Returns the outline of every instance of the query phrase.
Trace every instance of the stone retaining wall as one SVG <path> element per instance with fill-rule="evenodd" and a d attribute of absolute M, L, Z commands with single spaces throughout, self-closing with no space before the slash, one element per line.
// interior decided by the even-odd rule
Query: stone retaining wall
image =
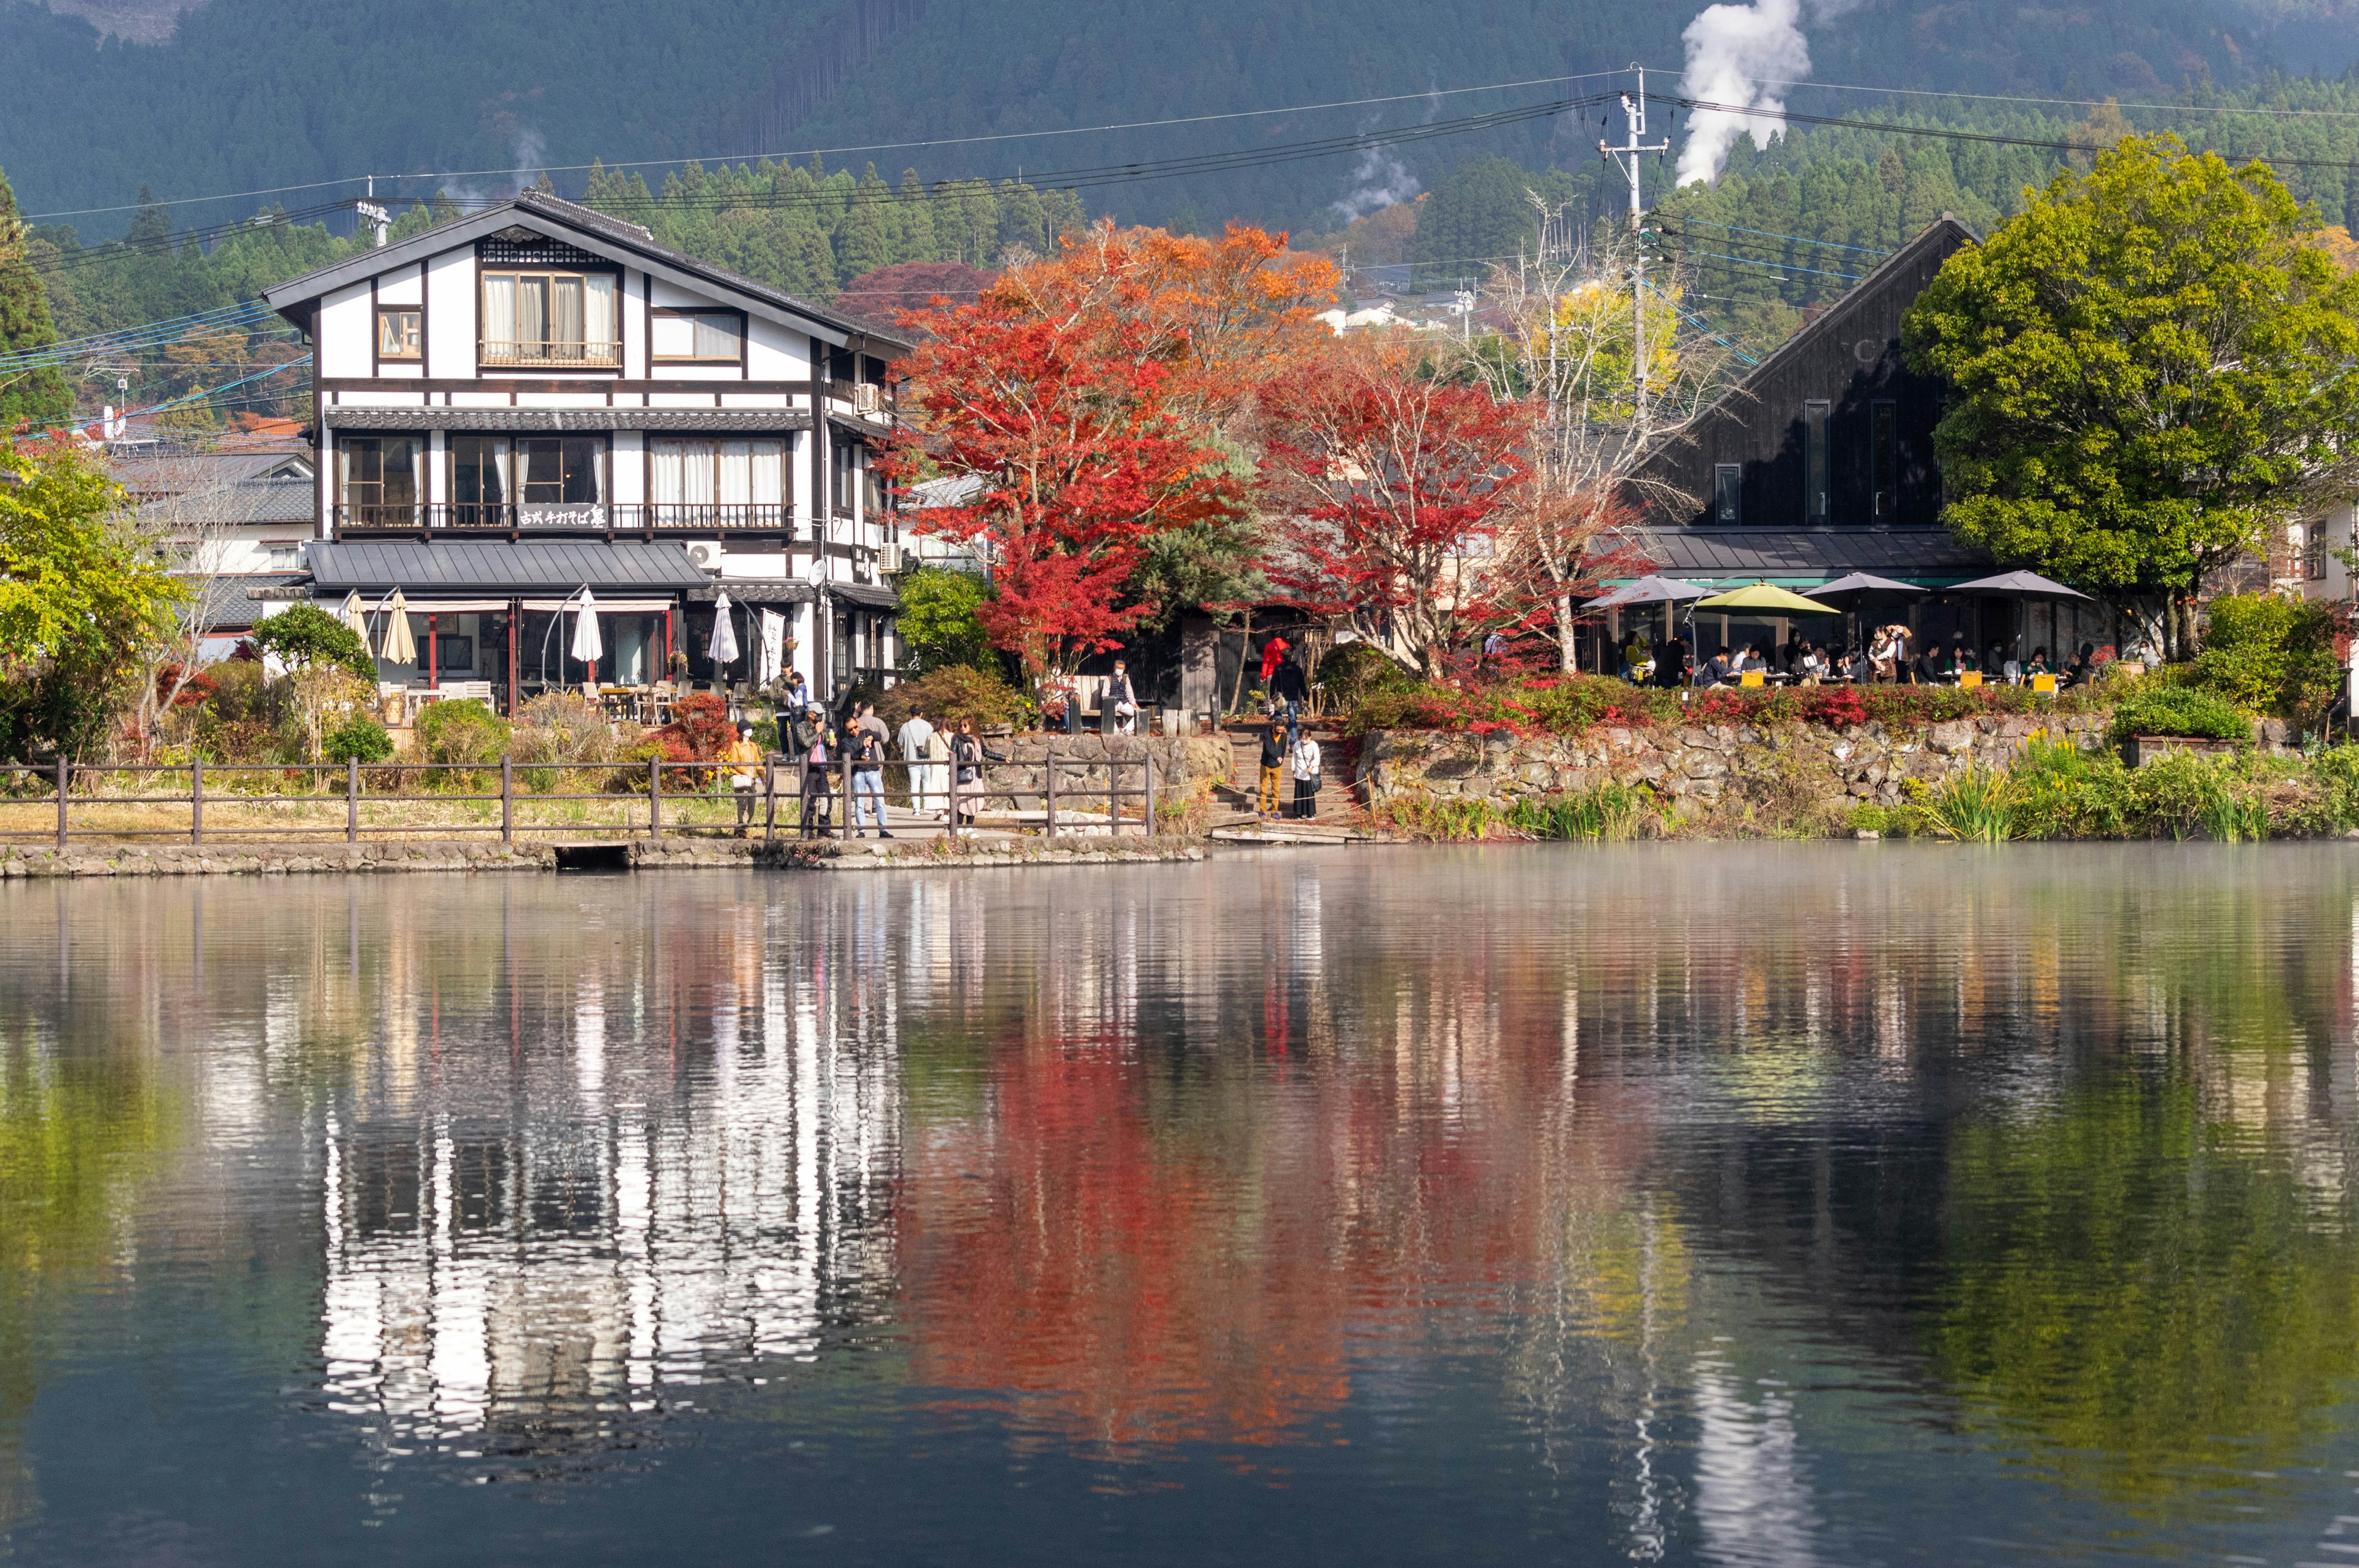
<path fill-rule="evenodd" d="M 1378 731 L 1364 738 L 1360 768 L 1372 807 L 1402 798 L 1481 798 L 1504 807 L 1518 796 L 1580 793 L 1609 783 L 1649 786 L 1684 816 L 1701 815 L 1728 804 L 1774 805 L 1790 811 L 1814 802 L 1831 814 L 1856 803 L 1899 805 L 1907 778 L 1933 782 L 1972 767 L 2002 768 L 2035 731 L 2070 737 L 2086 750 L 2100 745 L 2107 717 L 2099 713 L 2042 716 L 1996 716 L 1928 724 L 1888 726 L 1879 722 L 1837 729 L 1796 722 L 1765 726 L 1719 724 L 1645 729 L 1601 726 L 1581 736 L 1447 735 L 1424 731 Z"/>

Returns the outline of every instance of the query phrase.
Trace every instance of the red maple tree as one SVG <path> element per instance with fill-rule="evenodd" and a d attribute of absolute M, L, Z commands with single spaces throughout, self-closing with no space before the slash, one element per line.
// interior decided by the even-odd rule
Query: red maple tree
<path fill-rule="evenodd" d="M 1532 475 L 1527 456 L 1533 410 L 1474 386 L 1440 383 L 1424 374 L 1401 344 L 1347 343 L 1272 378 L 1258 395 L 1262 443 L 1259 485 L 1277 548 L 1267 572 L 1283 599 L 1313 614 L 1336 618 L 1402 663 L 1430 676 L 1441 671 L 1451 649 L 1516 622 L 1523 608 L 1497 568 L 1502 533 L 1527 503 Z"/>
<path fill-rule="evenodd" d="M 1123 600 L 1146 541 L 1158 532 L 1234 515 L 1242 496 L 1220 453 L 1175 403 L 1170 346 L 1147 322 L 1115 311 L 1110 284 L 1045 312 L 1016 292 L 994 288 L 973 305 L 904 318 L 932 333 L 908 362 L 919 433 L 901 441 L 881 465 L 898 481 L 914 478 L 929 459 L 944 472 L 972 476 L 979 486 L 960 504 L 929 508 L 917 521 L 925 531 L 981 549 L 992 570 L 995 592 L 978 613 L 996 645 L 1017 654 L 1033 675 L 1110 646 L 1151 607 Z"/>

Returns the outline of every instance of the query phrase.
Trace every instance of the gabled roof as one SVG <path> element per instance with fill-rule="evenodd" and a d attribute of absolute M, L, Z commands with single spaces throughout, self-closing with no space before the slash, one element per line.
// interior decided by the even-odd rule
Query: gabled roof
<path fill-rule="evenodd" d="M 548 194 L 528 189 L 516 197 L 382 248 L 373 249 L 266 290 L 263 297 L 279 314 L 299 326 L 306 325 L 306 306 L 332 291 L 521 225 L 618 264 L 636 267 L 684 287 L 724 290 L 752 313 L 817 335 L 839 347 L 853 340 L 882 358 L 898 357 L 911 348 L 907 341 L 876 332 L 868 323 L 811 304 L 773 287 L 656 243 L 647 230 Z"/>
<path fill-rule="evenodd" d="M 1947 212 L 1919 235 L 1881 262 L 1823 312 L 1794 334 L 1752 370 L 1719 400 L 1723 405 L 1776 373 L 1788 359 L 1802 353 L 1821 339 L 1835 333 L 1878 295 L 1884 285 L 1934 253 L 1945 256 L 1964 246 L 1980 243 L 1973 231 Z"/>
<path fill-rule="evenodd" d="M 702 586 L 709 580 L 679 544 L 635 542 L 523 542 L 471 540 L 460 542 L 312 542 L 305 553 L 319 597 L 340 597 L 347 591 L 383 592 L 398 586 L 414 594 L 424 589 L 493 591 L 504 594 L 567 593 L 582 585 L 603 593 L 619 589 L 674 590 Z"/>

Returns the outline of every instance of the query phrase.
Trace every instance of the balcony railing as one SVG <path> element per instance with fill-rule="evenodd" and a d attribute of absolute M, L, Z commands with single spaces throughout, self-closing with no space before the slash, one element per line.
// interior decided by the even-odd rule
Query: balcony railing
<path fill-rule="evenodd" d="M 723 533 L 808 534 L 808 524 L 786 504 L 614 504 L 592 503 L 339 505 L 331 518 L 340 537 L 349 533 L 587 534 L 651 537 Z"/>
<path fill-rule="evenodd" d="M 537 368 L 616 368 L 622 364 L 622 346 L 619 341 L 603 342 L 479 340 L 479 362 L 484 365 L 523 365 Z"/>

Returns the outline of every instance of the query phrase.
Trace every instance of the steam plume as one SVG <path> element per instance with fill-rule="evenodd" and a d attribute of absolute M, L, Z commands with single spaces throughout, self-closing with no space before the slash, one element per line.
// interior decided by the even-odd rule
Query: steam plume
<path fill-rule="evenodd" d="M 1810 67 L 1809 49 L 1800 28 L 1802 0 L 1753 0 L 1748 4 L 1713 4 L 1699 15 L 1683 32 L 1686 63 L 1681 92 L 1689 98 L 1767 112 L 1764 114 L 1743 114 L 1710 110 L 1690 111 L 1688 139 L 1677 164 L 1677 182 L 1715 181 L 1736 138 L 1749 129 L 1757 142 L 1784 133 L 1782 90 L 1761 83 L 1791 81 L 1806 76 Z M 1821 16 L 1849 6 L 1840 4 L 1816 7 Z"/>
<path fill-rule="evenodd" d="M 1420 183 L 1395 156 L 1379 147 L 1366 147 L 1363 151 L 1353 175 L 1353 189 L 1331 205 L 1347 222 L 1417 196 Z"/>

